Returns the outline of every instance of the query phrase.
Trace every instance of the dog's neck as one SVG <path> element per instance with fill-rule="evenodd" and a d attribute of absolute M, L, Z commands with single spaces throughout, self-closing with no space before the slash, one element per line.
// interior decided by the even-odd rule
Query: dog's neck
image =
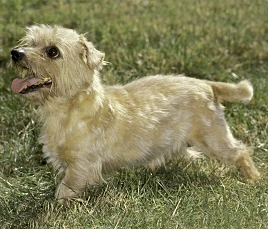
<path fill-rule="evenodd" d="M 103 102 L 105 99 L 105 91 L 104 87 L 101 82 L 98 71 L 94 73 L 91 83 L 88 83 L 74 93 L 66 95 L 58 96 L 48 96 L 46 100 L 41 104 L 39 106 L 37 113 L 43 123 L 45 123 L 48 117 L 55 115 L 55 117 L 59 116 L 63 117 L 67 117 L 71 110 L 79 109 L 79 104 L 83 103 L 85 102 L 89 104 L 88 109 L 88 114 L 94 116 L 102 106 Z"/>

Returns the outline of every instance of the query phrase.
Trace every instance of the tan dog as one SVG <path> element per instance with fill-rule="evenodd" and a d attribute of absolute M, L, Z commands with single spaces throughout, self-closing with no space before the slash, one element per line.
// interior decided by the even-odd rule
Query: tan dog
<path fill-rule="evenodd" d="M 82 192 L 87 184 L 94 184 L 103 180 L 102 175 L 105 170 L 125 166 L 142 165 L 154 169 L 175 157 L 184 156 L 191 153 L 187 150 L 187 145 L 193 145 L 207 155 L 225 162 L 236 164 L 246 179 L 258 178 L 259 174 L 249 155 L 249 149 L 233 137 L 224 117 L 220 101 L 239 102 L 249 102 L 253 95 L 253 89 L 249 81 L 243 81 L 238 84 L 212 82 L 185 77 L 181 75 L 173 76 L 156 75 L 142 78 L 126 85 L 106 86 L 101 83 L 98 72 L 104 64 L 104 54 L 99 51 L 81 35 L 72 30 L 56 26 L 49 26 L 41 25 L 28 28 L 27 34 L 21 41 L 20 45 L 11 51 L 12 57 L 16 67 L 23 73 L 23 78 L 15 79 L 11 86 L 14 93 L 20 93 L 39 104 L 38 113 L 43 126 L 40 140 L 43 145 L 44 154 L 48 161 L 52 163 L 55 169 L 64 172 L 64 177 L 58 186 L 56 193 L 56 197 L 60 202 L 73 197 Z"/>

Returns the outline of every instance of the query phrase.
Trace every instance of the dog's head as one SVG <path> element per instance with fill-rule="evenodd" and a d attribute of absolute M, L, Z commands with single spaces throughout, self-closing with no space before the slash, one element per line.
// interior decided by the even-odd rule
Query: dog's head
<path fill-rule="evenodd" d="M 87 41 L 84 35 L 77 34 L 74 30 L 63 28 L 59 26 L 35 25 L 27 29 L 27 34 L 20 42 L 18 46 L 11 51 L 13 63 L 23 76 L 12 81 L 11 88 L 13 92 L 23 94 L 29 99 L 41 101 L 49 97 L 66 96 L 71 96 L 84 87 L 89 87 L 93 81 L 94 72 L 102 68 L 104 61 L 104 54 L 94 48 L 93 44 Z"/>

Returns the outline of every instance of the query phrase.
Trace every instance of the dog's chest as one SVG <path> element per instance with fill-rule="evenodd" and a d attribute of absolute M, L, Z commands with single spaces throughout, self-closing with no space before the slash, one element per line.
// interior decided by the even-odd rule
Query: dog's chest
<path fill-rule="evenodd" d="M 85 119 L 84 113 L 79 110 L 75 109 L 64 109 L 64 106 L 56 106 L 60 109 L 47 109 L 42 115 L 42 121 L 43 125 L 41 130 L 41 134 L 40 141 L 43 145 L 43 150 L 45 157 L 49 159 L 49 161 L 61 161 L 63 162 L 73 157 L 73 155 L 79 152 L 83 151 L 88 150 L 90 144 L 90 140 L 92 133 L 91 128 L 89 128 L 90 119 Z M 58 165 L 61 162 L 57 162 Z M 55 106 L 52 108 L 56 108 Z"/>
<path fill-rule="evenodd" d="M 42 124 L 41 132 L 40 137 L 40 141 L 43 145 L 43 152 L 46 159 L 50 162 L 52 162 L 53 166 L 57 169 L 61 167 L 65 160 L 60 154 L 59 149 L 65 147 L 67 141 L 66 137 L 68 133 L 68 111 L 67 107 L 62 104 L 56 104 L 50 103 L 49 105 L 45 106 L 38 110 Z"/>
<path fill-rule="evenodd" d="M 41 132 L 41 139 L 43 144 L 49 146 L 49 148 L 53 149 L 57 146 L 63 144 L 65 140 L 65 129 L 64 124 L 63 126 L 64 121 L 63 117 L 60 117 L 60 115 L 51 115 L 51 116 L 46 118 L 46 120 L 43 125 Z"/>
<path fill-rule="evenodd" d="M 58 146 L 64 144 L 65 140 L 65 133 L 64 128 L 62 124 L 64 119 L 63 115 L 61 114 L 56 115 L 52 113 L 49 113 L 51 114 L 44 119 L 42 129 L 41 127 L 40 141 L 43 145 L 43 150 L 44 156 L 50 163 L 51 161 L 53 165 L 56 169 L 60 169 L 62 167 L 63 161 L 59 154 L 58 153 Z"/>

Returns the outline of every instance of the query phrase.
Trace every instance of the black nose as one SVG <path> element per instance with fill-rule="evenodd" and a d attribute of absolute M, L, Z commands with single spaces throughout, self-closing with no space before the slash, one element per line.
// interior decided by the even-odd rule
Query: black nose
<path fill-rule="evenodd" d="M 13 60 L 16 62 L 22 59 L 23 59 L 23 58 L 25 55 L 24 51 L 22 50 L 13 49 L 11 52 L 12 57 L 12 61 Z"/>

